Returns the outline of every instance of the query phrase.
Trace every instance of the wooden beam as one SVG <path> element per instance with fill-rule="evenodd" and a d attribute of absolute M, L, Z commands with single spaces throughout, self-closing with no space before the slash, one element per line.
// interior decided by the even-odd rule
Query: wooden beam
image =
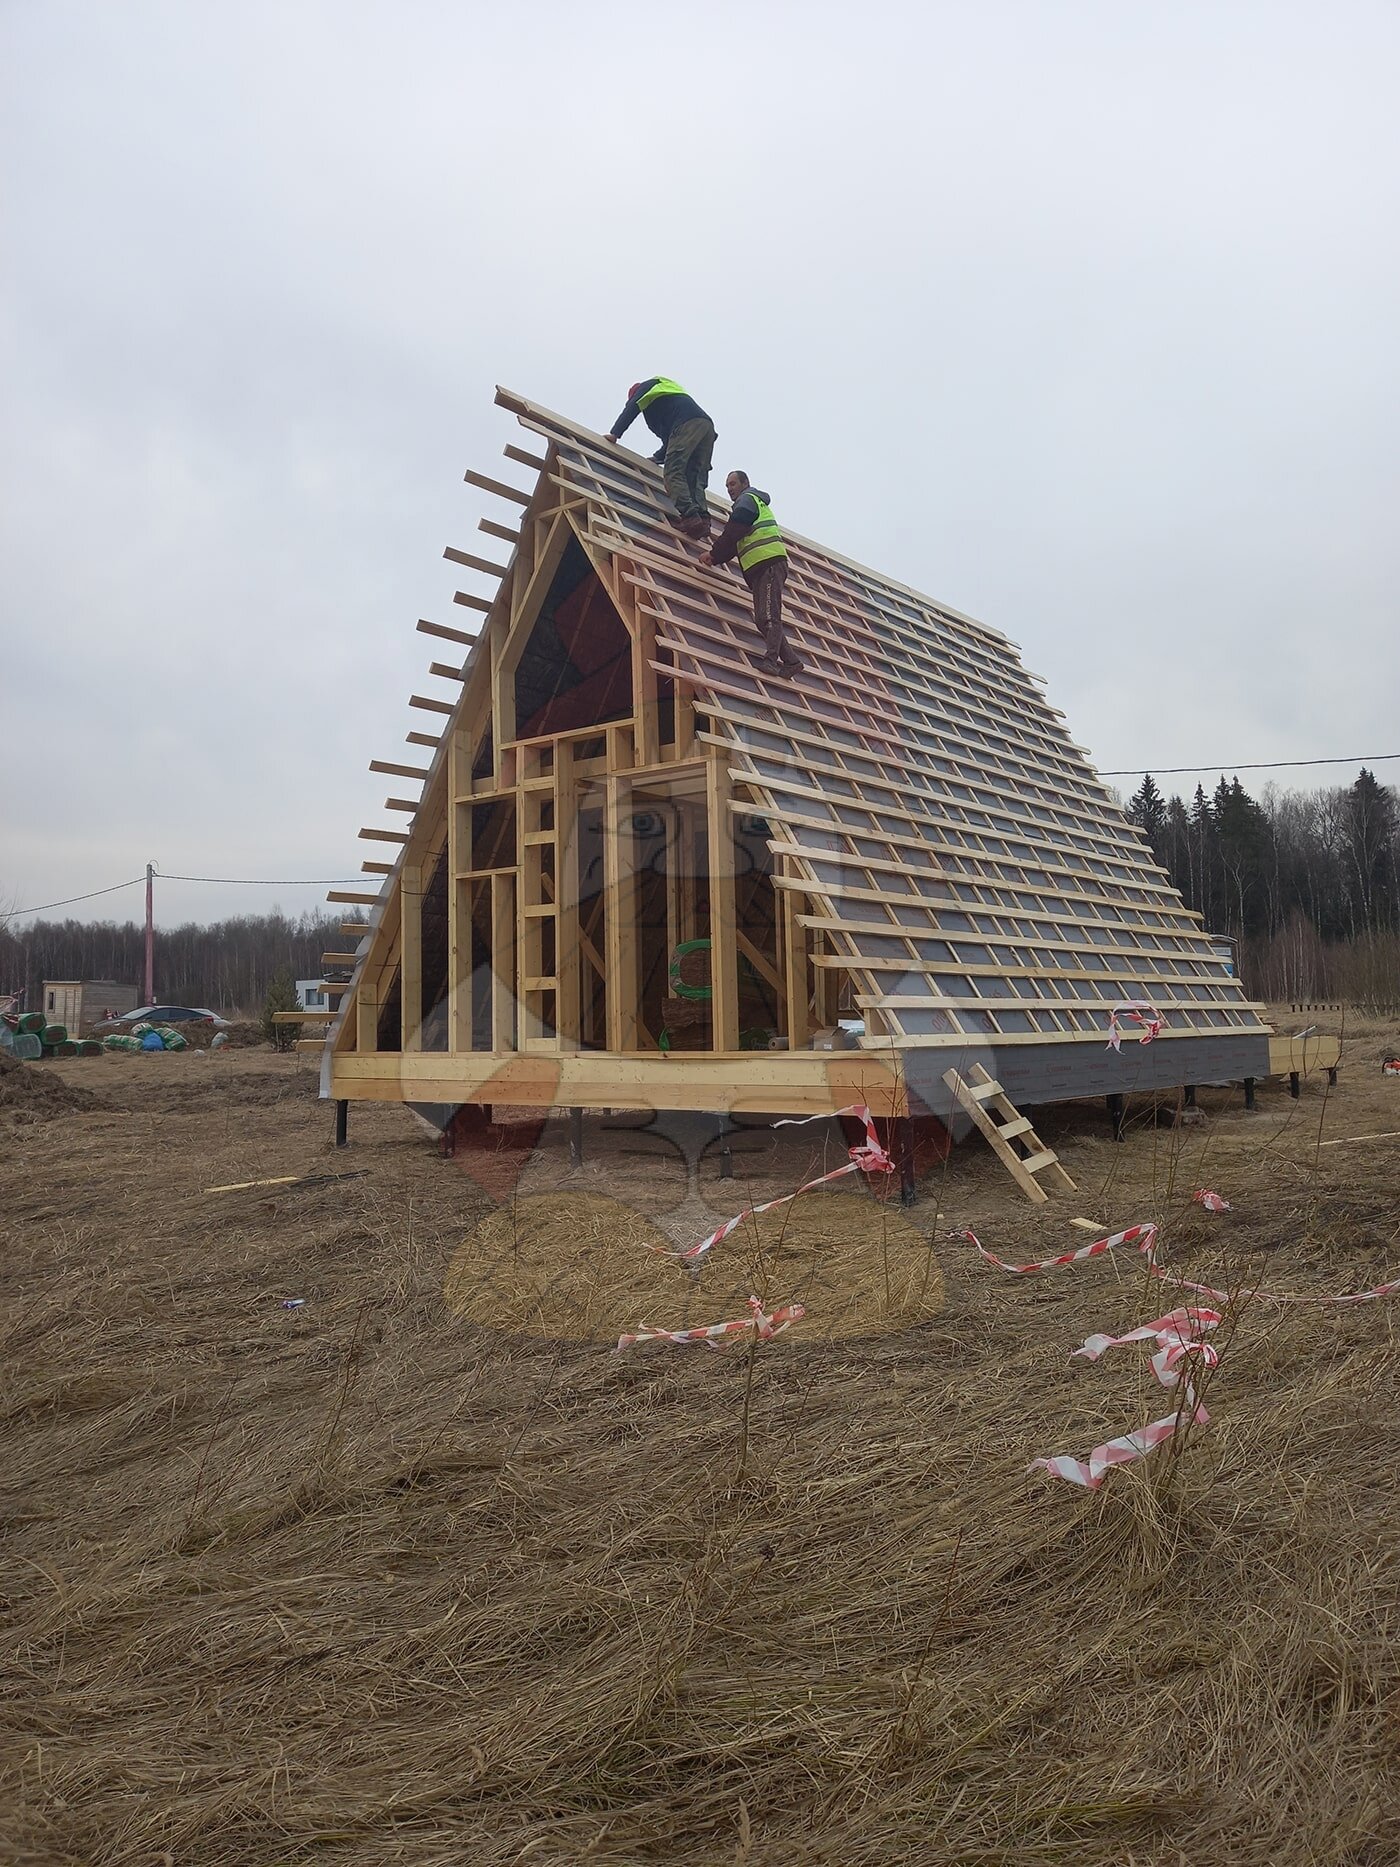
<path fill-rule="evenodd" d="M 546 465 L 546 460 L 514 444 L 507 444 L 503 450 L 504 457 L 538 471 L 543 471 Z M 471 478 L 470 474 L 466 477 Z"/>
<path fill-rule="evenodd" d="M 374 905 L 379 903 L 381 899 L 379 894 L 372 894 L 332 890 L 327 893 L 326 899 L 330 902 Z"/>
<path fill-rule="evenodd" d="M 359 956 L 355 953 L 348 954 L 323 951 L 320 957 L 320 962 L 323 968 L 353 968 L 357 961 Z"/>
<path fill-rule="evenodd" d="M 354 922 L 344 921 L 339 925 L 339 930 L 342 934 L 362 937 L 368 935 L 372 932 L 372 926 L 367 922 Z"/>
<path fill-rule="evenodd" d="M 471 1052 L 473 1037 L 473 883 L 462 878 L 472 863 L 472 805 L 458 801 L 471 790 L 472 737 L 466 724 L 459 719 L 448 738 L 446 807 L 447 813 L 448 962 L 447 985 L 448 1049 L 451 1054 Z"/>
<path fill-rule="evenodd" d="M 741 929 L 736 929 L 736 941 L 738 950 L 755 970 L 780 994 L 783 989 L 783 980 L 774 965 Z"/>
<path fill-rule="evenodd" d="M 393 871 L 393 865 L 376 861 L 363 861 L 361 865 L 361 872 L 368 874 L 390 875 Z"/>
<path fill-rule="evenodd" d="M 464 476 L 465 482 L 518 504 L 523 507 L 529 505 L 532 495 L 508 484 L 469 469 Z"/>
<path fill-rule="evenodd" d="M 453 600 L 456 604 L 477 610 L 488 615 L 492 607 L 492 601 L 480 597 L 472 593 L 459 591 L 454 593 Z M 465 637 L 461 639 L 476 639 Z"/>
<path fill-rule="evenodd" d="M 453 547 L 445 547 L 443 554 L 444 558 L 465 567 L 480 571 L 484 574 L 497 577 L 503 577 L 508 566 L 481 558 Z"/>
<path fill-rule="evenodd" d="M 455 711 L 453 703 L 441 701 L 436 699 L 415 694 L 410 696 L 409 706 L 417 709 L 432 712 L 443 715 L 450 715 Z"/>
<path fill-rule="evenodd" d="M 406 844 L 409 840 L 409 833 L 397 832 L 369 827 L 362 827 L 358 833 L 360 839 L 401 844 Z"/>
<path fill-rule="evenodd" d="M 416 731 L 410 731 L 406 736 L 406 743 L 428 747 L 436 747 L 440 745 L 442 739 L 437 735 L 431 735 Z"/>
<path fill-rule="evenodd" d="M 462 667 L 436 662 L 432 662 L 429 667 L 430 675 L 461 682 L 466 679 L 465 671 Z"/>
<path fill-rule="evenodd" d="M 478 639 L 475 635 L 443 625 L 433 623 L 421 618 L 416 625 L 419 632 L 466 646 L 472 645 Z"/>
<path fill-rule="evenodd" d="M 711 757 L 707 769 L 707 812 L 711 981 L 712 1043 L 716 1052 L 739 1049 L 738 972 L 734 838 L 730 812 L 731 788 L 728 769 L 720 756 Z"/>
<path fill-rule="evenodd" d="M 520 531 L 503 526 L 487 518 L 481 518 L 478 523 L 478 529 L 490 535 L 511 543 L 519 543 Z"/>
<path fill-rule="evenodd" d="M 377 760 L 371 760 L 368 769 L 372 772 L 401 776 L 414 779 L 426 779 L 429 774 L 429 768 Z"/>
<path fill-rule="evenodd" d="M 384 808 L 411 814 L 416 814 L 420 806 L 420 800 L 410 800 L 391 796 L 385 799 Z"/>
<path fill-rule="evenodd" d="M 582 973 L 579 918 L 580 894 L 578 820 L 578 783 L 574 768 L 575 743 L 565 738 L 556 742 L 554 756 L 553 830 L 555 850 L 555 974 L 557 981 L 555 1004 L 555 1028 L 561 1049 L 578 1049 L 582 1041 Z"/>

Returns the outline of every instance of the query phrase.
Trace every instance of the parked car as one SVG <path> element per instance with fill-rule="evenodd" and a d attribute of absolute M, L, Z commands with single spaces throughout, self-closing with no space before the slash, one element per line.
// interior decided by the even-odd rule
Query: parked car
<path fill-rule="evenodd" d="M 175 1024 L 185 1022 L 206 1022 L 221 1027 L 229 1025 L 229 1021 L 210 1009 L 161 1004 L 134 1009 L 118 1017 L 102 1021 L 93 1027 L 97 1032 L 125 1032 L 138 1022 L 147 1022 L 153 1024 Z"/>

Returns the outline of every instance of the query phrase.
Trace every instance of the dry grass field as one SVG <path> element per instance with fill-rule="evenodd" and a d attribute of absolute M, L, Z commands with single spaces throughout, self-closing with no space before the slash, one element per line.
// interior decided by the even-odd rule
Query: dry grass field
<path fill-rule="evenodd" d="M 1259 1112 L 1205 1090 L 1198 1125 L 1138 1101 L 1123 1145 L 1093 1105 L 1048 1111 L 1042 1125 L 1081 1189 L 1034 1211 L 974 1139 L 928 1176 L 907 1215 L 849 1178 L 720 1246 L 697 1288 L 659 1251 L 843 1158 L 824 1126 L 739 1138 L 732 1184 L 641 1124 L 589 1124 L 587 1164 L 571 1175 L 563 1125 L 447 1161 L 405 1110 L 352 1107 L 349 1149 L 335 1151 L 313 1059 L 257 1051 L 98 1058 L 0 1075 L 0 1421 L 0 1859 L 9 1867 L 493 1867 L 493 1863 L 1031 1867 L 1043 1863 L 1384 1867 L 1400 1859 L 1400 1369 L 1397 1301 L 1339 1308 L 1234 1304 L 1208 1394 L 1212 1423 L 1089 1493 L 1025 1471 L 1036 1455 L 1087 1449 L 1171 1408 L 1138 1349 L 1071 1361 L 1087 1333 L 1131 1328 L 1177 1300 L 1122 1253 L 1037 1278 L 1006 1277 L 946 1234 L 969 1225 L 1000 1255 L 1026 1260 L 1086 1242 L 1068 1219 L 1161 1223 L 1166 1261 L 1205 1282 L 1307 1295 L 1361 1289 L 1400 1274 L 1400 1139 L 1322 1145 L 1400 1129 L 1400 1081 L 1379 1073 L 1395 1029 L 1352 1024 L 1338 1085 L 1261 1086 Z M 737 1317 L 749 1291 L 807 1304 L 804 1322 L 756 1351 L 651 1346 L 613 1355 L 618 1329 Z M 309 1183 L 211 1194 L 206 1188 L 290 1174 Z M 1204 1185 L 1234 1202 L 1212 1217 L 1190 1195 Z"/>

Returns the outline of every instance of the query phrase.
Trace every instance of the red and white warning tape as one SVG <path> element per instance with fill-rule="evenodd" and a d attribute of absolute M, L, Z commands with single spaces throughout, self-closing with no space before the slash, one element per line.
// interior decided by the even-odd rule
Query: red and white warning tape
<path fill-rule="evenodd" d="M 1219 1213 L 1231 1210 L 1230 1203 L 1215 1192 L 1206 1189 L 1196 1190 L 1193 1196 L 1194 1201 L 1201 1204 L 1207 1211 Z"/>
<path fill-rule="evenodd" d="M 1173 1435 L 1185 1417 L 1205 1425 L 1209 1419 L 1186 1375 L 1178 1372 L 1192 1357 L 1210 1368 L 1218 1364 L 1218 1352 L 1201 1338 L 1223 1320 L 1219 1311 L 1188 1306 L 1119 1336 L 1091 1335 L 1075 1354 L 1094 1361 L 1109 1347 L 1155 1338 L 1159 1346 L 1152 1365 L 1160 1383 L 1171 1388 L 1184 1383 L 1183 1402 L 1174 1413 L 1097 1447 L 1083 1461 L 1066 1454 L 1033 1461 L 1029 1469 L 1043 1469 L 1072 1482 L 1096 1490 L 1109 1469 L 1145 1456 Z M 1233 1294 L 1176 1276 L 1158 1263 L 1156 1252 L 1158 1227 L 1148 1222 L 1095 1241 L 1075 1251 L 1027 1264 L 1012 1264 L 987 1251 L 970 1229 L 949 1235 L 968 1239 L 987 1262 L 1016 1275 L 1034 1274 L 1101 1256 L 1123 1244 L 1137 1244 L 1151 1274 L 1182 1289 L 1229 1303 Z M 1400 1278 L 1366 1291 L 1333 1296 L 1274 1294 L 1258 1290 L 1242 1293 L 1266 1302 L 1347 1306 L 1376 1300 L 1400 1293 Z M 1217 1195 L 1203 1190 L 1194 1196 L 1211 1210 L 1230 1210 L 1228 1203 Z"/>
<path fill-rule="evenodd" d="M 1144 999 L 1130 999 L 1113 1006 L 1109 1013 L 1109 1034 L 1107 1047 L 1117 1052 L 1121 1045 L 1121 1019 L 1125 1018 L 1143 1028 L 1145 1033 L 1139 1041 L 1143 1045 L 1149 1044 L 1160 1035 L 1166 1023 L 1163 1015 L 1151 1002 Z"/>
<path fill-rule="evenodd" d="M 698 1243 L 681 1253 L 681 1261 L 690 1268 L 695 1268 L 710 1250 L 750 1218 L 796 1199 L 805 1192 L 854 1172 L 877 1173 L 893 1173 L 895 1164 L 880 1143 L 870 1109 L 865 1105 L 853 1105 L 835 1113 L 855 1116 L 863 1122 L 866 1136 L 864 1143 L 849 1149 L 849 1163 L 805 1183 L 794 1192 L 743 1210 Z M 806 1125 L 812 1121 L 832 1119 L 827 1114 L 813 1117 L 780 1121 L 773 1126 Z"/>
<path fill-rule="evenodd" d="M 671 1330 L 641 1327 L 636 1332 L 620 1335 L 617 1346 L 618 1353 L 640 1342 L 663 1341 L 679 1344 L 702 1343 L 714 1348 L 720 1340 L 753 1331 L 759 1341 L 768 1341 L 805 1315 L 804 1305 L 797 1303 L 778 1307 L 772 1314 L 765 1313 L 758 1297 L 749 1296 L 750 1316 L 739 1320 L 684 1330 Z"/>
<path fill-rule="evenodd" d="M 1193 1363 L 1212 1368 L 1219 1363 L 1218 1351 L 1204 1337 L 1223 1321 L 1220 1311 L 1188 1306 L 1118 1336 L 1095 1334 L 1073 1353 L 1093 1362 L 1111 1347 L 1151 1340 L 1158 1345 L 1151 1364 L 1159 1384 L 1168 1389 L 1182 1388 L 1181 1400 L 1173 1413 L 1094 1448 L 1083 1460 L 1063 1454 L 1034 1460 L 1027 1469 L 1042 1470 L 1089 1489 L 1097 1489 L 1110 1469 L 1144 1457 L 1173 1436 L 1184 1421 L 1206 1424 L 1210 1418 L 1191 1381 Z"/>

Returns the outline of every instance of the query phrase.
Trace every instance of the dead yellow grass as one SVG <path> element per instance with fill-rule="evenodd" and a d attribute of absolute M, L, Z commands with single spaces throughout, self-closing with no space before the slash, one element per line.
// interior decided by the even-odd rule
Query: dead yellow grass
<path fill-rule="evenodd" d="M 1090 1109 L 1048 1120 L 1082 1198 L 1032 1213 L 972 1146 L 929 1182 L 914 1216 L 947 1286 L 935 1318 L 892 1328 L 875 1283 L 876 1334 L 848 1333 L 813 1291 L 807 1324 L 757 1352 L 607 1351 L 572 1332 L 548 1341 L 531 1279 L 481 1326 L 442 1300 L 473 1302 L 463 1243 L 498 1207 L 397 1110 L 352 1110 L 352 1152 L 335 1158 L 304 1059 L 167 1057 L 160 1076 L 103 1062 L 62 1066 L 120 1106 L 22 1131 L 4 1160 L 4 1290 L 0 1858 L 19 1867 L 288 1867 L 288 1863 L 829 1864 L 1376 1867 L 1400 1857 L 1396 1309 L 1245 1310 L 1209 1389 L 1212 1426 L 1088 1496 L 1023 1473 L 1033 1455 L 1086 1448 L 1161 1410 L 1161 1392 L 1129 1349 L 1089 1368 L 1067 1354 L 1091 1329 L 1124 1329 L 1170 1305 L 1135 1263 L 1100 1262 L 1036 1281 L 1007 1278 L 937 1235 L 965 1224 L 1012 1258 L 1082 1243 L 1067 1218 L 1159 1219 L 1170 1259 L 1207 1280 L 1315 1290 L 1361 1287 L 1400 1267 L 1393 1147 L 1318 1149 L 1320 1139 L 1391 1128 L 1400 1084 L 1379 1078 L 1380 1026 L 1355 1045 L 1336 1091 L 1310 1080 L 1298 1105 L 1271 1088 L 1252 1122 L 1203 1092 L 1207 1126 L 1173 1131 L 1137 1117 L 1119 1148 Z M 771 1191 L 790 1162 L 764 1159 L 757 1182 L 720 1183 L 702 1162 L 698 1192 L 719 1212 Z M 203 1185 L 348 1166 L 363 1179 L 206 1198 Z M 678 1273 L 643 1252 L 637 1310 L 659 1321 Z M 601 1188 L 565 1173 L 562 1135 L 550 1133 L 532 1171 L 577 1196 Z M 1236 1202 L 1216 1219 L 1189 1200 L 1203 1183 Z"/>
<path fill-rule="evenodd" d="M 921 1234 L 893 1202 L 863 1193 L 820 1192 L 750 1219 L 691 1275 L 676 1262 L 674 1245 L 649 1217 L 605 1193 L 567 1189 L 509 1199 L 482 1220 L 451 1260 L 443 1290 L 448 1308 L 481 1324 L 518 1333 L 604 1344 L 641 1323 L 679 1329 L 746 1316 L 748 1295 L 757 1294 L 768 1310 L 799 1301 L 812 1311 L 823 1340 L 867 1335 L 931 1318 L 942 1305 L 943 1281 L 936 1242 Z"/>

